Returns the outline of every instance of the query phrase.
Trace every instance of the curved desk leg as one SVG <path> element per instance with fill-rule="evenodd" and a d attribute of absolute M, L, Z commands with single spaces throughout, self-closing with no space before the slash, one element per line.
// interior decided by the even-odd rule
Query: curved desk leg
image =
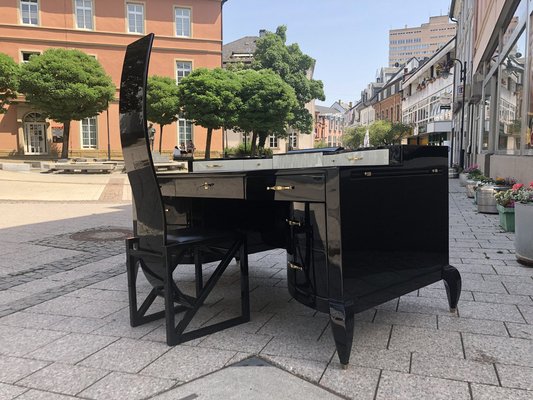
<path fill-rule="evenodd" d="M 450 308 L 450 312 L 456 312 L 458 302 L 460 297 L 462 284 L 461 283 L 461 277 L 459 272 L 454 266 L 448 265 L 443 268 L 442 274 L 442 278 L 444 281 Z"/>
<path fill-rule="evenodd" d="M 343 369 L 347 368 L 349 361 L 353 339 L 354 325 L 354 312 L 352 307 L 347 306 L 343 303 L 330 299 L 329 303 L 330 309 L 330 318 L 335 344 L 339 359 Z"/>

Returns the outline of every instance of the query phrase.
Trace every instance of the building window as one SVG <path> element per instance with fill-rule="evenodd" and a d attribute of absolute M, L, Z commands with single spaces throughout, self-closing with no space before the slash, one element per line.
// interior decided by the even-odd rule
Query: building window
<path fill-rule="evenodd" d="M 92 0 L 75 0 L 75 5 L 76 23 L 78 29 L 86 29 L 93 30 L 93 14 L 92 7 L 93 9 L 93 4 Z"/>
<path fill-rule="evenodd" d="M 269 138 L 269 147 L 272 148 L 278 148 L 278 138 L 276 136 L 272 135 L 270 135 Z"/>
<path fill-rule="evenodd" d="M 38 19 L 38 15 L 39 11 L 38 6 L 38 0 L 20 0 L 21 13 L 22 23 L 30 25 L 39 25 Z"/>
<path fill-rule="evenodd" d="M 177 84 L 185 77 L 191 73 L 192 69 L 192 62 L 181 61 L 177 61 L 176 64 L 176 80 Z"/>
<path fill-rule="evenodd" d="M 291 132 L 289 136 L 289 148 L 292 149 L 296 149 L 298 144 L 297 141 L 297 135 L 295 132 Z"/>
<path fill-rule="evenodd" d="M 187 37 L 191 37 L 191 9 L 185 8 L 175 7 L 175 12 L 176 36 Z"/>
<path fill-rule="evenodd" d="M 86 118 L 81 120 L 81 125 L 82 147 L 84 149 L 97 149 L 97 132 L 96 117 L 92 117 L 90 118 Z"/>
<path fill-rule="evenodd" d="M 40 52 L 24 51 L 22 51 L 21 54 L 22 58 L 22 62 L 25 63 L 29 62 L 30 58 L 33 56 L 37 56 L 41 54 Z"/>
<path fill-rule="evenodd" d="M 183 148 L 187 148 L 188 143 L 192 141 L 193 143 L 193 124 L 189 121 L 180 117 L 178 120 L 178 142 L 179 146 L 183 146 Z"/>
<path fill-rule="evenodd" d="M 131 33 L 140 33 L 140 34 L 144 33 L 144 8 L 143 4 L 133 3 L 127 3 L 128 32 Z"/>

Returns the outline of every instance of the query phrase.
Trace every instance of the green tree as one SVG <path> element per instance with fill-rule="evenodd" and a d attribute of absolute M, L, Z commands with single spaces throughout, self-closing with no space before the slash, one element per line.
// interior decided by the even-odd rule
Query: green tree
<path fill-rule="evenodd" d="M 398 123 L 393 123 L 391 129 L 391 143 L 389 144 L 400 144 L 403 138 L 405 138 L 411 134 L 412 132 L 412 128 L 410 125 L 402 123 L 403 122 L 396 122 Z"/>
<path fill-rule="evenodd" d="M 163 131 L 163 127 L 177 120 L 179 112 L 178 89 L 175 80 L 168 77 L 156 76 L 152 76 L 148 78 L 147 87 L 147 96 L 146 100 L 147 106 L 147 119 L 160 125 L 159 152 L 161 153 L 162 147 Z"/>
<path fill-rule="evenodd" d="M 312 130 L 313 118 L 305 106 L 309 102 L 314 99 L 325 100 L 322 81 L 310 79 L 307 76 L 308 72 L 314 67 L 315 60 L 302 52 L 297 44 L 286 45 L 286 26 L 279 26 L 275 33 L 268 33 L 257 41 L 257 45 L 252 66 L 255 69 L 270 69 L 278 74 L 287 83 L 294 89 L 297 100 L 297 105 L 292 111 L 293 117 L 289 122 L 289 126 L 303 133 L 311 133 Z"/>
<path fill-rule="evenodd" d="M 0 114 L 7 112 L 7 107 L 12 99 L 16 98 L 16 93 L 18 86 L 18 79 L 20 70 L 18 64 L 9 56 L 3 53 L 0 53 Z"/>
<path fill-rule="evenodd" d="M 386 120 L 377 120 L 369 126 L 369 134 L 370 144 L 373 146 L 389 145 L 391 136 L 390 133 L 392 126 L 390 122 Z"/>
<path fill-rule="evenodd" d="M 356 127 L 349 127 L 345 129 L 344 134 L 342 138 L 342 142 L 344 146 L 352 149 L 356 149 L 362 147 L 364 144 L 364 138 L 366 133 L 367 127 L 365 126 L 358 126 Z"/>
<path fill-rule="evenodd" d="M 79 120 L 95 116 L 107 108 L 109 103 L 114 97 L 116 88 L 111 79 L 105 72 L 97 60 L 80 51 L 55 48 L 46 50 L 42 55 L 30 58 L 29 62 L 23 65 L 20 80 L 20 91 L 26 96 L 26 100 L 47 115 L 47 117 L 64 125 L 63 143 L 61 158 L 67 158 L 69 141 L 70 125 L 71 120 Z"/>
<path fill-rule="evenodd" d="M 236 124 L 238 129 L 246 133 L 252 132 L 251 147 L 251 154 L 255 155 L 257 138 L 259 138 L 259 147 L 263 149 L 267 137 L 272 134 L 281 136 L 285 135 L 288 121 L 292 119 L 292 111 L 297 105 L 297 100 L 293 89 L 275 73 L 269 70 L 242 70 L 236 74 L 241 82 L 239 95 L 242 105 L 239 110 Z"/>
<path fill-rule="evenodd" d="M 178 90 L 179 105 L 185 118 L 207 129 L 205 158 L 210 160 L 210 149 L 213 130 L 223 128 L 229 129 L 235 126 L 237 119 L 238 111 L 242 104 L 238 94 L 240 90 L 240 83 L 235 73 L 220 68 L 212 69 L 198 68 L 179 82 Z"/>

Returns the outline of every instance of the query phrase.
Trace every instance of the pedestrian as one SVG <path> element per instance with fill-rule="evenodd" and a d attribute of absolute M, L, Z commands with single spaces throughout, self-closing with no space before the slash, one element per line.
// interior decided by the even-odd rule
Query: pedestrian
<path fill-rule="evenodd" d="M 181 155 L 181 152 L 179 148 L 177 147 L 179 146 L 175 146 L 173 152 L 173 158 L 174 160 L 178 159 Z"/>
<path fill-rule="evenodd" d="M 195 148 L 193 143 L 192 140 L 189 140 L 187 143 L 187 153 L 194 153 Z"/>

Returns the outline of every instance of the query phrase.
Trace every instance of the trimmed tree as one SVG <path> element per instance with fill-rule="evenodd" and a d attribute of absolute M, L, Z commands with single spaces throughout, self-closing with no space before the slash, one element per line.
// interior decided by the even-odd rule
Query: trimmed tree
<path fill-rule="evenodd" d="M 298 105 L 294 90 L 275 73 L 269 70 L 244 70 L 237 73 L 241 83 L 241 89 L 239 95 L 243 106 L 239 109 L 237 125 L 238 129 L 246 133 L 253 132 L 251 143 L 251 154 L 255 155 L 257 138 L 259 138 L 259 147 L 263 148 L 267 137 L 272 134 L 277 135 L 285 135 L 288 122 L 293 118 L 292 112 Z"/>
<path fill-rule="evenodd" d="M 254 69 L 270 69 L 275 72 L 288 84 L 293 88 L 297 99 L 297 104 L 292 111 L 293 116 L 289 122 L 289 126 L 303 133 L 312 133 L 313 118 L 309 112 L 304 106 L 314 99 L 325 100 L 322 81 L 318 80 L 309 79 L 308 74 L 314 66 L 315 60 L 302 52 L 297 44 L 286 45 L 286 26 L 279 26 L 275 33 L 268 33 L 257 41 L 257 46 L 252 65 Z"/>
<path fill-rule="evenodd" d="M 3 53 L 0 53 L 0 114 L 7 112 L 7 107 L 10 103 L 12 99 L 16 98 L 18 85 L 18 81 L 20 70 L 19 65 L 9 56 Z"/>
<path fill-rule="evenodd" d="M 40 110 L 50 119 L 62 123 L 64 128 L 61 158 L 68 158 L 70 125 L 71 120 L 79 120 L 96 116 L 107 108 L 109 101 L 114 99 L 116 87 L 97 60 L 80 51 L 54 48 L 46 50 L 42 55 L 30 58 L 30 61 L 22 66 L 22 72 L 20 78 L 20 91 L 26 96 L 26 100 Z"/>
<path fill-rule="evenodd" d="M 356 127 L 352 127 L 346 128 L 342 137 L 342 141 L 343 145 L 352 149 L 356 149 L 362 147 L 364 143 L 364 139 L 366 132 L 367 126 L 358 126 Z"/>
<path fill-rule="evenodd" d="M 235 73 L 220 68 L 212 69 L 199 68 L 195 70 L 181 80 L 178 86 L 178 98 L 183 117 L 207 129 L 207 134 L 205 152 L 205 159 L 210 159 L 210 150 L 213 130 L 223 128 L 229 129 L 235 126 L 239 109 L 242 103 L 238 95 L 240 88 L 240 83 Z"/>
<path fill-rule="evenodd" d="M 163 127 L 177 120 L 179 112 L 178 89 L 175 80 L 168 77 L 156 76 L 152 76 L 148 78 L 147 87 L 147 119 L 160 125 L 159 153 L 161 153 L 162 147 Z"/>

